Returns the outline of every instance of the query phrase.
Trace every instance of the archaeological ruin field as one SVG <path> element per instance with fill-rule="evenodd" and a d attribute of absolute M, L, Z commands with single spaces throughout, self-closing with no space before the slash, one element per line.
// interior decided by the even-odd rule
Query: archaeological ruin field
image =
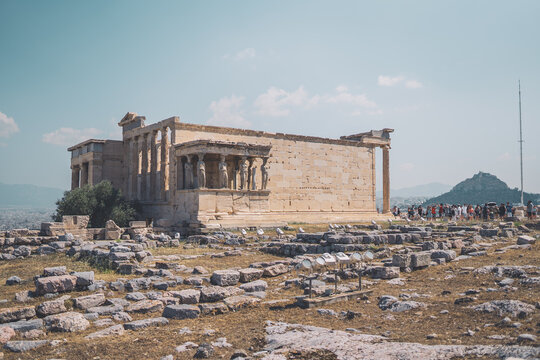
<path fill-rule="evenodd" d="M 254 229 L 209 232 L 205 234 L 175 237 L 148 230 L 120 229 L 116 240 L 90 240 L 74 234 L 50 235 L 24 229 L 0 233 L 0 326 L 1 358 L 11 359 L 291 359 L 532 359 L 540 357 L 540 222 L 383 222 L 379 223 L 320 225 L 291 224 L 279 235 L 274 228 L 264 229 L 264 235 Z M 318 264 L 316 260 L 324 253 L 360 254 L 360 261 Z"/>

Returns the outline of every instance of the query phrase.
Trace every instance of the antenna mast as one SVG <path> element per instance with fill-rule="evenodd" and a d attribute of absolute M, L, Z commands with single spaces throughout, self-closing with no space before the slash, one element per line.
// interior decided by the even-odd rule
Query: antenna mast
<path fill-rule="evenodd" d="M 520 80 L 518 80 L 518 84 L 519 104 L 519 113 L 520 133 L 520 141 L 519 139 L 520 146 L 520 160 L 521 180 L 521 203 L 522 207 L 524 205 L 523 194 L 523 160 L 522 147 L 523 143 L 522 132 L 522 128 L 521 107 L 521 95 L 520 84 Z"/>

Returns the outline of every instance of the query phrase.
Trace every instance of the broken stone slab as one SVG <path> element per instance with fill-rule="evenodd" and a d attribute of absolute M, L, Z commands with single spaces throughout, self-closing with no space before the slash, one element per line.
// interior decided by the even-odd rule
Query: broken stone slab
<path fill-rule="evenodd" d="M 531 334 L 521 334 L 517 337 L 517 341 L 518 343 L 531 342 L 535 342 L 537 341 L 537 337 L 535 335 Z"/>
<path fill-rule="evenodd" d="M 499 231 L 498 227 L 493 229 L 480 229 L 479 234 L 480 236 L 485 237 L 493 237 L 498 235 Z"/>
<path fill-rule="evenodd" d="M 36 306 L 36 312 L 39 317 L 43 317 L 60 313 L 68 311 L 65 305 L 65 301 L 69 299 L 69 296 L 63 296 L 59 298 L 54 300 L 44 302 Z"/>
<path fill-rule="evenodd" d="M 143 300 L 136 302 L 129 305 L 125 310 L 126 312 L 147 313 L 153 312 L 162 311 L 163 307 L 164 306 L 162 302 L 158 300 Z"/>
<path fill-rule="evenodd" d="M 224 298 L 228 296 L 228 292 L 225 288 L 217 286 L 207 286 L 209 287 L 204 287 L 200 289 L 200 301 L 203 302 L 215 302 L 223 300 Z"/>
<path fill-rule="evenodd" d="M 392 265 L 401 268 L 399 269 L 403 269 L 411 266 L 411 255 L 409 254 L 394 254 L 392 258 Z"/>
<path fill-rule="evenodd" d="M 10 276 L 6 281 L 6 285 L 15 285 L 20 284 L 22 280 L 17 276 Z"/>
<path fill-rule="evenodd" d="M 214 315 L 228 313 L 229 309 L 226 304 L 219 302 L 221 303 L 214 303 L 200 304 L 198 305 L 202 315 Z"/>
<path fill-rule="evenodd" d="M 140 292 L 132 292 L 127 294 L 126 294 L 125 298 L 128 300 L 133 301 L 138 301 L 147 299 L 146 295 Z"/>
<path fill-rule="evenodd" d="M 103 319 L 99 319 L 94 321 L 93 324 L 96 327 L 100 327 L 111 326 L 115 324 L 113 320 L 109 318 L 105 318 Z"/>
<path fill-rule="evenodd" d="M 122 306 L 114 305 L 110 305 L 112 306 L 100 306 L 88 308 L 86 310 L 87 313 L 96 313 L 100 315 L 110 315 L 124 310 Z"/>
<path fill-rule="evenodd" d="M 236 311 L 241 309 L 244 308 L 253 306 L 260 302 L 260 299 L 254 297 L 241 295 L 239 296 L 232 296 L 227 298 L 223 301 L 228 308 L 232 311 Z"/>
<path fill-rule="evenodd" d="M 120 312 L 118 312 L 112 315 L 112 319 L 115 321 L 120 322 L 129 322 L 133 320 L 131 316 L 127 313 L 122 311 Z"/>
<path fill-rule="evenodd" d="M 169 322 L 166 318 L 162 317 L 158 317 L 156 318 L 152 318 L 140 320 L 133 321 L 128 323 L 123 324 L 125 330 L 131 330 L 135 331 L 149 327 L 160 326 L 167 325 Z"/>
<path fill-rule="evenodd" d="M 535 306 L 522 302 L 518 300 L 492 300 L 494 301 L 487 302 L 471 307 L 473 310 L 482 312 L 491 313 L 495 313 L 500 316 L 504 316 L 509 315 L 513 317 L 523 318 L 535 312 Z"/>
<path fill-rule="evenodd" d="M 192 273 L 195 274 L 208 274 L 208 270 L 202 266 L 195 266 L 193 269 Z"/>
<path fill-rule="evenodd" d="M 415 269 L 427 267 L 430 265 L 431 261 L 431 253 L 428 251 L 421 251 L 423 252 L 419 252 L 413 253 L 411 255 L 411 267 Z"/>
<path fill-rule="evenodd" d="M 67 271 L 66 266 L 59 266 L 55 267 L 50 267 L 44 268 L 43 272 L 43 276 L 45 277 L 56 276 L 67 275 Z"/>
<path fill-rule="evenodd" d="M 398 278 L 400 274 L 400 270 L 399 267 L 387 266 L 376 266 L 371 269 L 371 274 L 372 278 L 379 279 L 389 279 Z"/>
<path fill-rule="evenodd" d="M 66 312 L 61 314 L 51 315 L 44 318 L 45 327 L 46 327 L 48 331 L 59 332 L 69 332 L 82 331 L 86 329 L 90 324 L 88 320 L 81 313 L 75 312 Z"/>
<path fill-rule="evenodd" d="M 446 261 L 444 262 L 449 262 L 455 259 L 456 257 L 456 252 L 452 250 L 437 250 L 431 252 L 431 259 L 437 259 L 442 258 Z"/>
<path fill-rule="evenodd" d="M 266 277 L 274 277 L 288 272 L 289 270 L 288 266 L 284 264 L 278 264 L 270 266 L 269 266 L 264 269 L 263 276 Z"/>
<path fill-rule="evenodd" d="M 193 277 L 189 277 L 185 278 L 183 282 L 187 285 L 200 286 L 203 284 L 203 278 L 198 276 L 191 276 Z"/>
<path fill-rule="evenodd" d="M 105 303 L 105 298 L 104 294 L 100 293 L 96 293 L 96 294 L 78 297 L 73 299 L 74 301 L 74 306 L 77 308 L 84 310 L 94 307 L 97 307 Z"/>
<path fill-rule="evenodd" d="M 129 306 L 130 304 L 126 299 L 120 298 L 110 298 L 106 300 L 105 305 L 115 305 L 125 307 L 125 306 Z"/>
<path fill-rule="evenodd" d="M 211 345 L 207 343 L 204 343 L 200 344 L 194 356 L 194 358 L 199 359 L 205 358 L 209 358 L 213 356 L 215 351 L 212 345 Z"/>
<path fill-rule="evenodd" d="M 76 282 L 76 286 L 79 288 L 85 288 L 93 284 L 94 282 L 94 271 L 88 271 L 84 272 L 74 272 L 70 274 L 74 276 L 77 278 Z"/>
<path fill-rule="evenodd" d="M 85 337 L 85 339 L 90 340 L 98 338 L 106 337 L 111 336 L 120 336 L 124 334 L 125 330 L 123 325 L 119 324 L 117 324 L 90 334 Z"/>
<path fill-rule="evenodd" d="M 176 291 L 171 291 L 171 293 L 174 297 L 179 298 L 181 303 L 184 304 L 196 304 L 198 303 L 200 299 L 201 293 L 199 290 L 193 289 L 184 289 L 186 290 Z"/>
<path fill-rule="evenodd" d="M 8 308 L 0 309 L 0 323 L 7 323 L 30 318 L 34 317 L 36 314 L 34 307 L 23 307 L 21 308 Z"/>
<path fill-rule="evenodd" d="M 265 359 L 285 359 L 279 355 L 299 351 L 309 351 L 314 348 L 327 350 L 335 359 L 351 359 L 355 358 L 378 359 L 443 359 L 484 357 L 493 359 L 514 357 L 522 359 L 537 358 L 540 354 L 540 349 L 529 346 L 469 345 L 429 345 L 425 344 L 390 341 L 385 337 L 358 333 L 348 333 L 343 331 L 306 325 L 281 323 L 267 322 L 266 331 L 267 346 L 263 349 L 268 352 Z"/>
<path fill-rule="evenodd" d="M 212 274 L 211 279 L 211 284 L 219 286 L 232 286 L 236 285 L 239 281 L 240 277 L 240 273 L 235 270 L 217 270 Z"/>
<path fill-rule="evenodd" d="M 35 281 L 36 291 L 37 295 L 43 295 L 49 293 L 57 293 L 71 291 L 75 289 L 77 281 L 77 277 L 72 275 L 63 275 L 59 276 L 54 276 L 37 278 Z"/>
<path fill-rule="evenodd" d="M 4 346 L 4 348 L 13 352 L 20 353 L 28 351 L 48 344 L 50 342 L 47 340 L 36 340 L 34 341 L 11 341 L 7 342 Z"/>
<path fill-rule="evenodd" d="M 240 289 L 244 290 L 246 292 L 254 292 L 265 291 L 268 285 L 266 281 L 262 280 L 258 280 L 250 282 L 240 285 Z"/>
<path fill-rule="evenodd" d="M 192 348 L 196 348 L 198 345 L 192 342 L 185 342 L 185 343 L 176 347 L 175 350 L 179 353 L 181 353 L 187 351 Z"/>
<path fill-rule="evenodd" d="M 536 241 L 536 239 L 530 236 L 526 235 L 522 235 L 518 237 L 517 241 L 517 245 L 523 245 L 534 244 Z"/>
<path fill-rule="evenodd" d="M 42 319 L 34 319 L 30 320 L 21 320 L 16 322 L 6 323 L 1 326 L 6 326 L 11 328 L 17 332 L 24 333 L 32 330 L 36 330 L 41 329 L 44 327 Z"/>
<path fill-rule="evenodd" d="M 11 327 L 7 326 L 0 326 L 0 344 L 4 344 L 8 342 L 16 333 L 15 332 Z"/>
<path fill-rule="evenodd" d="M 240 282 L 245 283 L 253 281 L 260 279 L 263 275 L 264 270 L 253 268 L 244 268 L 246 269 L 241 269 L 238 271 L 240 274 Z"/>
<path fill-rule="evenodd" d="M 162 316 L 166 318 L 177 319 L 191 319 L 199 317 L 201 311 L 197 306 L 191 305 L 184 304 L 180 305 L 170 305 L 166 306 L 163 312 Z"/>

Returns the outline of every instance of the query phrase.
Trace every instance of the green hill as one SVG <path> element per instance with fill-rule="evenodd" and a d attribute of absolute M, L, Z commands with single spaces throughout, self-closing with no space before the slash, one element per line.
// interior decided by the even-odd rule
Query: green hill
<path fill-rule="evenodd" d="M 518 189 L 511 189 L 502 181 L 494 175 L 487 173 L 480 172 L 472 177 L 459 183 L 448 192 L 436 197 L 426 200 L 423 205 L 437 204 L 441 203 L 448 204 L 483 204 L 487 202 L 505 203 L 508 202 L 515 204 L 519 203 L 521 194 Z M 540 194 L 524 193 L 524 202 L 531 200 L 536 203 L 540 198 Z"/>

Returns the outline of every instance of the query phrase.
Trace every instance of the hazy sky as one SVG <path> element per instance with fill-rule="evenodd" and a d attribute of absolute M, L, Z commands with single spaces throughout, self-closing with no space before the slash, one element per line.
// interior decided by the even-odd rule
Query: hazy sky
<path fill-rule="evenodd" d="M 395 129 L 390 156 L 392 189 L 438 181 L 452 185 L 481 171 L 493 173 L 513 187 L 519 186 L 518 77 L 522 82 L 523 99 L 525 191 L 540 191 L 540 1 L 215 1 L 24 1 L 0 0 L 0 183 L 26 183 L 64 188 L 70 186 L 69 154 L 65 148 L 88 138 L 120 138 L 120 130 L 116 124 L 129 110 L 146 116 L 148 124 L 177 114 L 185 122 L 221 125 L 269 131 L 332 137 L 388 127 Z"/>

